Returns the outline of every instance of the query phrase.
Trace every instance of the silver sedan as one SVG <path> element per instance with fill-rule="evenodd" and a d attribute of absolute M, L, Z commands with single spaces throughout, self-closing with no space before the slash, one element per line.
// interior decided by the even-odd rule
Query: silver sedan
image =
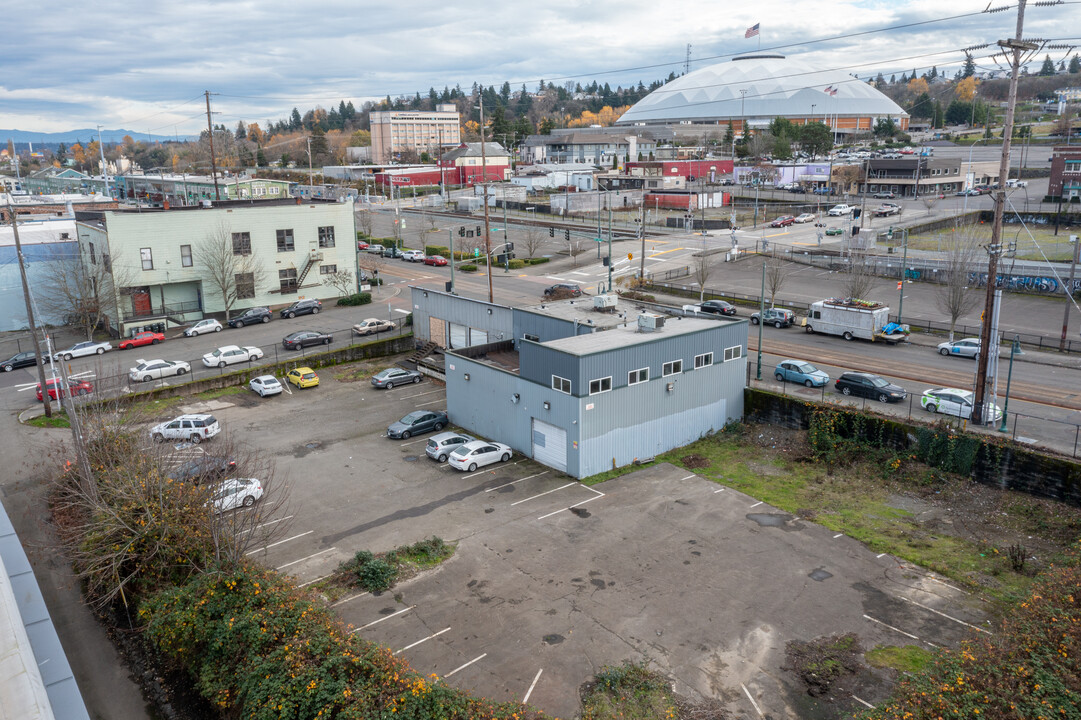
<path fill-rule="evenodd" d="M 966 338 L 950 342 L 945 342 L 938 345 L 937 348 L 939 353 L 944 356 L 956 356 L 974 358 L 980 353 L 980 338 Z"/>

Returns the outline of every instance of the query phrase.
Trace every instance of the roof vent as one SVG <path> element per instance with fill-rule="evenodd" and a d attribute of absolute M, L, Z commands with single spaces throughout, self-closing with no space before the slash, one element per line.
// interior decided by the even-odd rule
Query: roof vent
<path fill-rule="evenodd" d="M 656 332 L 664 327 L 665 317 L 659 314 L 647 313 L 641 313 L 637 319 L 638 332 Z"/>

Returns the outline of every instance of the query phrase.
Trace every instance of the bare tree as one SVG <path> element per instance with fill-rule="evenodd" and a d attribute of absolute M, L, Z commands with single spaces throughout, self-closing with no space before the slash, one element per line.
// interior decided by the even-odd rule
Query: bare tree
<path fill-rule="evenodd" d="M 932 215 L 934 209 L 938 202 L 939 198 L 938 194 L 932 194 L 928 195 L 924 195 L 920 200 L 928 212 L 928 215 Z"/>
<path fill-rule="evenodd" d="M 340 297 L 344 297 L 354 294 L 356 287 L 352 272 L 347 270 L 338 270 L 324 277 L 321 284 L 335 289 Z"/>
<path fill-rule="evenodd" d="M 228 222 L 222 221 L 195 247 L 195 258 L 203 270 L 203 278 L 212 293 L 222 297 L 227 323 L 230 318 L 231 309 L 238 299 L 254 298 L 258 287 L 267 281 L 265 269 L 253 256 L 248 233 L 232 233 Z"/>
<path fill-rule="evenodd" d="M 713 271 L 713 265 L 710 260 L 710 256 L 704 250 L 694 254 L 693 276 L 700 289 L 700 294 L 699 301 L 702 302 L 704 298 L 705 285 Z"/>
<path fill-rule="evenodd" d="M 843 275 L 842 290 L 843 296 L 847 298 L 862 299 L 870 292 L 876 279 L 873 264 L 868 264 L 865 258 L 861 255 L 854 254 L 850 257 L 848 266 Z"/>
<path fill-rule="evenodd" d="M 778 295 L 787 278 L 788 270 L 784 261 L 775 257 L 766 260 L 766 276 L 765 281 L 770 300 L 770 307 L 774 305 L 776 296 Z"/>
<path fill-rule="evenodd" d="M 384 260 L 382 256 L 366 252 L 362 252 L 358 259 L 358 265 L 361 270 L 367 272 L 370 277 L 377 277 L 379 272 L 384 266 Z"/>
<path fill-rule="evenodd" d="M 356 212 L 357 222 L 365 236 L 370 238 L 372 235 L 372 229 L 373 223 L 372 216 L 372 212 L 368 210 L 362 210 Z"/>
<path fill-rule="evenodd" d="M 535 226 L 527 226 L 524 232 L 524 238 L 522 242 L 523 249 L 529 258 L 534 258 L 542 247 L 544 242 L 543 235 L 543 229 Z"/>
<path fill-rule="evenodd" d="M 65 259 L 44 263 L 42 290 L 37 298 L 43 312 L 49 315 L 61 317 L 69 324 L 81 326 L 89 340 L 94 332 L 100 325 L 108 323 L 110 318 L 119 322 L 117 290 L 130 285 L 131 270 L 115 257 L 79 255 Z"/>
<path fill-rule="evenodd" d="M 982 300 L 983 294 L 970 288 L 969 273 L 980 257 L 979 243 L 971 224 L 955 229 L 948 241 L 943 267 L 939 269 L 938 280 L 943 284 L 937 288 L 935 298 L 936 305 L 939 311 L 950 318 L 949 340 L 953 342 L 956 323 L 960 318 L 976 308 Z"/>

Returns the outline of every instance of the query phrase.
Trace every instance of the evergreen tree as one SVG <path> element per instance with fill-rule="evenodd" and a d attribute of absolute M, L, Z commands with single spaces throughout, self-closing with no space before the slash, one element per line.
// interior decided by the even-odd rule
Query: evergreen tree
<path fill-rule="evenodd" d="M 259 167 L 266 167 L 268 164 L 267 159 L 262 148 L 258 148 L 256 156 L 256 162 Z"/>
<path fill-rule="evenodd" d="M 971 55 L 966 55 L 966 59 L 964 65 L 962 75 L 965 78 L 970 77 L 974 75 L 976 69 L 974 60 Z"/>
<path fill-rule="evenodd" d="M 289 129 L 294 131 L 299 130 L 302 126 L 302 121 L 301 116 L 297 108 L 294 107 L 290 118 Z"/>
<path fill-rule="evenodd" d="M 544 92 L 546 88 L 545 83 L 543 79 L 542 78 L 539 82 L 538 87 L 538 93 L 542 93 Z"/>
<path fill-rule="evenodd" d="M 1047 54 L 1039 72 L 1039 76 L 1053 76 L 1055 73 L 1055 66 L 1049 55 Z"/>
<path fill-rule="evenodd" d="M 940 128 L 944 127 L 944 110 L 941 103 L 937 99 L 934 103 L 934 108 L 932 122 L 932 128 Z"/>
<path fill-rule="evenodd" d="M 930 79 L 934 80 L 935 79 L 937 78 L 939 74 L 938 75 L 937 67 L 933 66 L 930 72 Z"/>
<path fill-rule="evenodd" d="M 326 159 L 329 153 L 325 132 L 317 123 L 312 131 L 310 146 L 311 160 L 313 165 L 320 164 Z"/>
<path fill-rule="evenodd" d="M 242 119 L 238 124 L 234 134 L 237 140 L 245 140 L 247 136 L 246 126 Z"/>
<path fill-rule="evenodd" d="M 505 81 L 499 92 L 499 96 L 502 102 L 502 104 L 505 108 L 509 103 L 511 92 L 511 88 L 510 83 Z"/>
<path fill-rule="evenodd" d="M 727 126 L 725 134 L 722 141 L 726 147 L 731 147 L 734 140 L 734 126 L 732 120 L 729 120 Z"/>
<path fill-rule="evenodd" d="M 882 73 L 879 73 L 876 78 L 875 81 L 876 86 L 880 87 L 886 84 L 886 82 Z"/>
<path fill-rule="evenodd" d="M 891 77 L 889 83 L 892 85 L 896 83 L 896 75 L 891 73 Z"/>
<path fill-rule="evenodd" d="M 1068 66 L 1068 72 L 1072 74 L 1076 74 L 1081 72 L 1081 60 L 1076 52 L 1075 55 L 1072 57 Z"/>

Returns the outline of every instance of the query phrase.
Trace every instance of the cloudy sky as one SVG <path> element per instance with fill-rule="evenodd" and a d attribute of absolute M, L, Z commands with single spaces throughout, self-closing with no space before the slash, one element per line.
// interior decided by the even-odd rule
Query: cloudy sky
<path fill-rule="evenodd" d="M 861 76 L 960 65 L 964 48 L 1012 36 L 1016 20 L 1015 4 L 1008 11 L 984 14 L 988 0 L 763 0 L 753 3 L 710 0 L 549 0 L 533 3 L 499 0 L 372 2 L 365 1 L 193 0 L 178 3 L 101 0 L 78 3 L 4 2 L 4 40 L 0 45 L 0 127 L 48 133 L 98 125 L 157 134 L 196 134 L 205 124 L 203 90 L 212 90 L 216 123 L 259 122 L 284 117 L 296 105 L 302 112 L 314 106 L 408 94 L 474 83 L 536 87 L 538 80 L 608 82 L 613 86 L 650 81 L 681 71 L 687 44 L 692 44 L 692 69 L 759 47 L 759 39 L 744 39 L 744 30 L 761 22 L 761 47 L 786 46 L 785 52 L 820 68 L 844 68 Z M 1025 37 L 1061 38 L 1081 35 L 1081 4 L 1068 3 L 1054 8 L 1027 7 Z M 995 69 L 994 61 L 980 60 L 981 68 Z M 1052 50 L 1056 63 L 1068 51 Z M 992 50 L 979 50 L 974 56 L 985 59 Z M 999 8 L 1010 0 L 991 0 Z"/>

